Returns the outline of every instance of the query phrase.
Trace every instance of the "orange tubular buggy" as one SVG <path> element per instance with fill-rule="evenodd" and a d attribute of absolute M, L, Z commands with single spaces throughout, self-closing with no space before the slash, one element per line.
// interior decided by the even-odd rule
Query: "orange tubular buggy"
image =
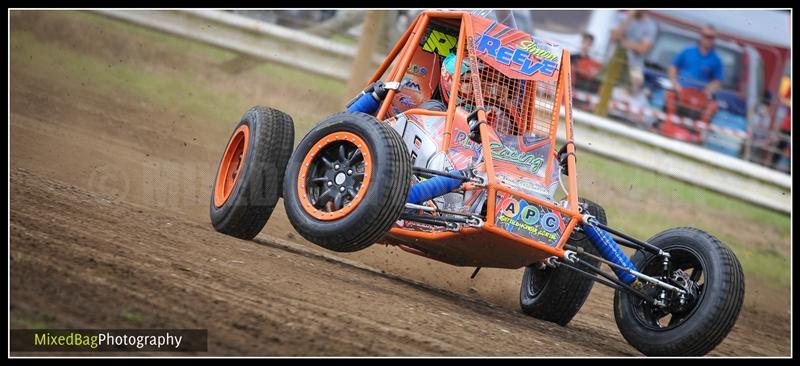
<path fill-rule="evenodd" d="M 369 80 L 365 90 L 346 105 L 346 111 L 334 114 L 314 126 L 293 149 L 294 129 L 291 116 L 270 107 L 254 107 L 242 116 L 227 144 L 214 181 L 210 205 L 211 222 L 217 231 L 248 240 L 260 233 L 281 196 L 290 222 L 305 239 L 329 250 L 350 253 L 380 242 L 435 260 L 459 266 L 484 267 L 524 269 L 519 305 L 527 315 L 565 325 L 576 315 L 596 281 L 616 289 L 614 312 L 622 336 L 647 355 L 704 355 L 721 342 L 733 326 L 742 304 L 744 283 L 741 267 L 732 251 L 708 233 L 694 228 L 667 229 L 648 240 L 637 239 L 607 226 L 605 211 L 598 204 L 578 196 L 576 157 L 572 117 L 572 80 L 569 52 L 557 44 L 533 37 L 505 23 L 467 12 L 425 11 L 416 18 Z M 631 247 L 637 252 L 629 258 L 619 246 Z M 608 265 L 614 274 L 599 269 L 602 264 Z"/>

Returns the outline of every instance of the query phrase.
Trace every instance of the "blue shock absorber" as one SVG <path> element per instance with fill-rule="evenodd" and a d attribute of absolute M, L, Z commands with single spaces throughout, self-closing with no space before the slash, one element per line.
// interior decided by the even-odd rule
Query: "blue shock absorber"
<path fill-rule="evenodd" d="M 588 238 L 598 250 L 603 258 L 620 266 L 636 271 L 638 271 L 634 265 L 626 255 L 622 251 L 619 246 L 614 240 L 609 233 L 597 226 L 584 222 L 582 227 Z M 630 273 L 618 268 L 612 268 L 619 279 L 626 284 L 631 284 L 636 278 Z"/>
<path fill-rule="evenodd" d="M 441 176 L 436 176 L 413 185 L 410 188 L 407 200 L 408 203 L 419 204 L 429 200 L 448 193 L 459 187 L 463 180 Z M 460 171 L 455 170 L 449 172 L 455 174 L 461 174 Z"/>
<path fill-rule="evenodd" d="M 369 114 L 373 114 L 377 110 L 379 105 L 378 100 L 376 100 L 372 93 L 361 93 L 352 103 L 347 106 L 347 112 L 361 112 Z"/>
<path fill-rule="evenodd" d="M 368 114 L 373 114 L 377 111 L 381 101 L 385 98 L 388 93 L 388 90 L 385 85 L 380 80 L 371 85 L 347 104 L 346 108 L 347 112 L 362 112 Z"/>

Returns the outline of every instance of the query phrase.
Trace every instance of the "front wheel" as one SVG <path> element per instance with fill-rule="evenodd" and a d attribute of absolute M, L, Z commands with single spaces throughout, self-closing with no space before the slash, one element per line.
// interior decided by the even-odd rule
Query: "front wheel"
<path fill-rule="evenodd" d="M 733 327 L 743 304 L 744 294 L 744 275 L 740 264 L 733 252 L 716 238 L 701 230 L 693 228 L 677 228 L 667 230 L 654 236 L 649 242 L 670 254 L 669 278 L 665 278 L 661 258 L 649 253 L 637 252 L 630 260 L 643 273 L 677 285 L 688 291 L 682 296 L 676 293 L 666 295 L 666 307 L 655 306 L 623 291 L 616 291 L 614 299 L 615 320 L 622 335 L 629 343 L 645 355 L 658 356 L 701 356 L 711 351 L 724 339 Z M 645 292 L 657 298 L 661 289 L 645 285 Z"/>
<path fill-rule="evenodd" d="M 340 252 L 350 252 L 364 249 L 383 237 L 400 215 L 406 203 L 411 175 L 411 168 L 409 155 L 402 139 L 390 125 L 366 114 L 345 112 L 335 114 L 322 121 L 305 136 L 292 155 L 286 170 L 283 195 L 286 213 L 293 227 L 306 239 L 327 249 Z"/>

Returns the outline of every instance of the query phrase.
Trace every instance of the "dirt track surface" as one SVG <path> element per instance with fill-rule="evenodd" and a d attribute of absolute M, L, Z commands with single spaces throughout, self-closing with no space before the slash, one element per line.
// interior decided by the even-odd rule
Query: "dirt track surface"
<path fill-rule="evenodd" d="M 368 267 L 341 260 L 301 246 L 262 236 L 253 241 L 242 241 L 216 233 L 206 225 L 185 220 L 126 203 L 113 203 L 102 197 L 16 170 L 12 175 L 13 192 L 12 239 L 16 246 L 12 258 L 12 289 L 16 312 L 46 312 L 75 327 L 114 323 L 122 310 L 141 314 L 141 327 L 209 328 L 209 352 L 213 354 L 304 355 L 331 354 L 356 355 L 374 354 L 447 355 L 530 355 L 529 347 L 557 343 L 581 355 L 631 354 L 631 349 L 613 337 L 602 342 L 602 332 L 563 328 L 457 294 L 383 274 Z M 535 352 L 542 355 L 563 354 L 560 347 Z"/>
<path fill-rule="evenodd" d="M 589 324 L 582 320 L 564 328 L 470 297 L 387 274 L 379 270 L 293 243 L 263 235 L 246 242 L 216 233 L 207 225 L 164 214 L 148 208 L 122 202 L 115 203 L 94 193 L 15 169 L 12 179 L 12 313 L 28 316 L 44 315 L 63 325 L 78 328 L 136 326 L 146 328 L 208 328 L 210 355 L 530 355 L 543 356 L 638 355 L 622 340 L 602 313 Z M 715 354 L 750 354 L 756 340 L 769 342 L 768 333 L 747 340 L 734 332 Z M 120 313 L 138 313 L 138 320 L 120 319 Z M 600 306 L 596 300 L 586 305 Z"/>
<path fill-rule="evenodd" d="M 45 70 L 11 60 L 11 321 L 17 328 L 42 325 L 53 328 L 208 328 L 210 355 L 375 355 L 614 356 L 641 355 L 621 338 L 613 319 L 611 290 L 597 285 L 579 314 L 566 328 L 522 315 L 516 303 L 521 271 L 483 270 L 474 281 L 468 278 L 471 269 L 447 266 L 379 245 L 362 252 L 340 256 L 300 240 L 284 217 L 281 203 L 262 234 L 254 241 L 242 241 L 214 232 L 207 218 L 209 180 L 232 124 L 183 113 L 118 89 L 101 90 L 89 81 L 60 76 L 58 66 Z M 110 52 L 131 65 L 179 66 L 190 72 L 205 71 L 204 78 L 229 81 L 220 85 L 220 94 L 246 87 L 249 81 L 227 75 L 204 60 L 176 57 L 156 44 L 144 44 L 146 52 L 135 52 L 136 47 L 94 33 L 94 43 L 82 41 L 80 29 L 52 22 L 28 23 L 23 29 L 57 39 L 80 52 L 103 56 Z M 729 337 L 709 355 L 723 356 L 789 356 L 789 326 L 786 313 L 746 305 Z M 257 94 L 266 103 L 290 110 L 282 97 Z M 758 289 L 747 288 L 748 296 L 758 296 Z M 286 87 L 283 92 L 304 94 Z M 96 44 L 114 44 L 114 50 Z"/>

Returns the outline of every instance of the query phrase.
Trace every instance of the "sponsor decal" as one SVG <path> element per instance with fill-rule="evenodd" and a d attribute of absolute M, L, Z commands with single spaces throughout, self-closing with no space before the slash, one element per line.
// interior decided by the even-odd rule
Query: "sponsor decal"
<path fill-rule="evenodd" d="M 500 201 L 499 209 L 501 214 L 497 216 L 497 223 L 506 224 L 506 230 L 519 232 L 520 230 L 526 232 L 531 236 L 549 240 L 551 243 L 557 240 L 559 236 L 557 233 L 560 227 L 560 217 L 555 213 L 531 204 L 522 199 L 516 199 L 509 196 L 505 199 Z"/>
<path fill-rule="evenodd" d="M 471 140 L 466 132 L 462 131 L 457 131 L 455 139 L 456 144 L 458 145 L 474 151 L 479 152 L 481 148 L 480 144 L 477 143 Z"/>
<path fill-rule="evenodd" d="M 527 177 L 511 176 L 507 176 L 496 172 L 496 176 L 498 180 L 511 187 L 517 188 L 530 193 L 536 194 L 547 197 L 550 196 L 549 191 L 547 188 L 539 184 L 535 183 Z"/>
<path fill-rule="evenodd" d="M 541 60 L 551 60 L 549 61 L 557 62 L 559 58 L 558 56 L 543 48 L 539 48 L 537 44 L 533 41 L 521 41 L 517 48 L 526 51 L 535 56 Z"/>
<path fill-rule="evenodd" d="M 426 75 L 428 70 L 425 66 L 419 66 L 415 64 L 411 64 L 407 70 L 407 74 L 408 73 L 416 75 L 424 76 Z"/>
<path fill-rule="evenodd" d="M 478 40 L 475 48 L 476 52 L 489 55 L 501 64 L 510 66 L 512 70 L 520 73 L 529 76 L 539 73 L 549 76 L 553 75 L 558 66 L 558 57 L 547 51 L 533 46 L 534 42 L 525 43 L 526 48 L 514 48 L 502 45 L 500 39 L 487 34 L 497 25 L 495 21 L 483 32 Z M 537 62 L 532 56 L 536 56 L 542 60 Z"/>
<path fill-rule="evenodd" d="M 531 173 L 536 173 L 543 166 L 544 162 L 543 158 L 539 158 L 532 154 L 511 150 L 500 142 L 492 141 L 489 145 L 493 159 L 510 162 L 516 165 L 527 166 Z"/>
<path fill-rule="evenodd" d="M 399 102 L 403 105 L 407 107 L 411 107 L 415 105 L 414 101 L 410 97 L 405 95 L 401 95 L 399 98 Z"/>
<path fill-rule="evenodd" d="M 419 84 L 413 81 L 409 78 L 407 77 L 402 80 L 401 84 L 401 88 L 406 89 L 412 90 L 417 92 L 421 92 L 421 88 Z"/>
<path fill-rule="evenodd" d="M 435 52 L 441 56 L 445 57 L 454 51 L 457 44 L 457 37 L 434 29 L 430 32 L 423 45 L 423 50 L 429 52 Z"/>

